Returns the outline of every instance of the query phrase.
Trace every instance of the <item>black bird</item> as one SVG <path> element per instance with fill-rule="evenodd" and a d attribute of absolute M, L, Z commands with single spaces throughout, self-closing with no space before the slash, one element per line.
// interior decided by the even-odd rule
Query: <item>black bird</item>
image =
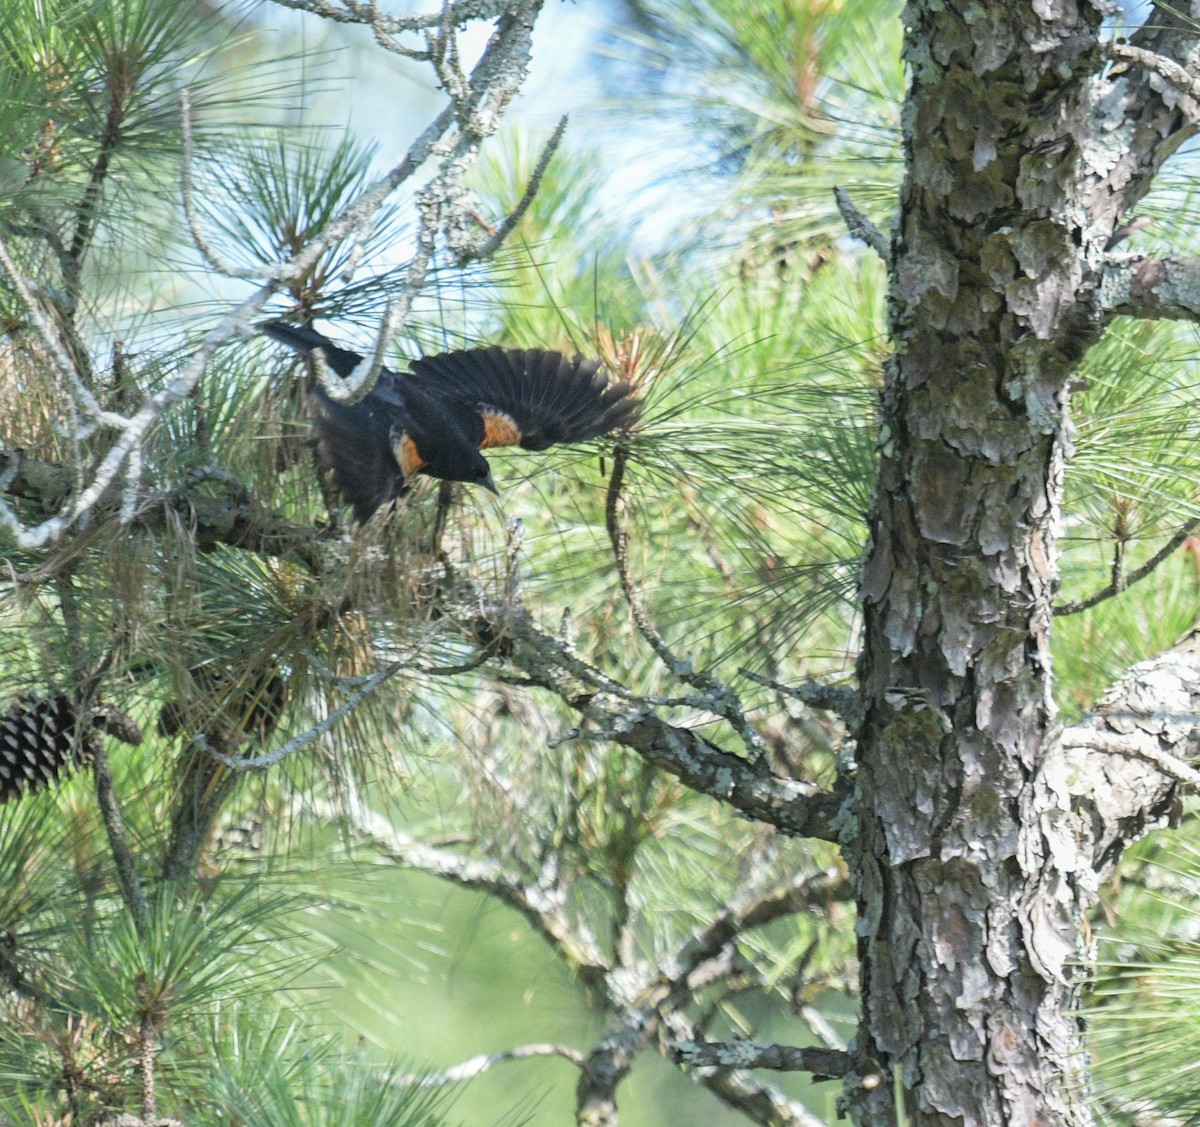
<path fill-rule="evenodd" d="M 556 443 L 589 440 L 634 420 L 640 405 L 629 382 L 609 383 L 597 360 L 568 359 L 556 351 L 485 348 L 453 351 L 412 361 L 410 375 L 399 375 L 385 368 L 371 392 L 352 406 L 336 403 L 318 385 L 312 390 L 317 406 L 318 451 L 359 521 L 366 521 L 379 507 L 401 495 L 417 473 L 480 485 L 496 493 L 488 462 L 478 451 L 490 447 L 516 445 L 538 452 Z M 329 368 L 345 379 L 363 359 L 358 353 L 340 348 L 317 331 L 276 321 L 258 326 L 265 335 L 307 356 L 320 349 Z"/>

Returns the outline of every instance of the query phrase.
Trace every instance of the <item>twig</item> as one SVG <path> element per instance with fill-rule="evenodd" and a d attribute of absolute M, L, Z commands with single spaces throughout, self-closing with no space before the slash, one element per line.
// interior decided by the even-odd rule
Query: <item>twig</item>
<path fill-rule="evenodd" d="M 747 679 L 770 688 L 781 694 L 798 700 L 808 707 L 831 712 L 852 727 L 857 723 L 860 706 L 859 694 L 852 688 L 844 686 L 834 686 L 821 682 L 811 681 L 796 685 L 788 685 L 745 668 L 739 668 L 739 674 Z"/>
<path fill-rule="evenodd" d="M 333 373 L 327 364 L 322 350 L 318 346 L 311 354 L 314 370 L 320 384 L 332 400 L 340 404 L 350 406 L 362 400 L 375 386 L 383 369 L 383 361 L 386 348 L 396 334 L 402 322 L 402 309 L 405 313 L 411 305 L 411 296 L 407 303 L 401 298 L 389 298 L 370 353 L 356 366 L 349 376 L 342 378 Z"/>
<path fill-rule="evenodd" d="M 1084 611 L 1122 592 L 1149 575 L 1173 553 L 1200 525 L 1200 517 L 1186 522 L 1158 552 L 1143 564 L 1123 577 L 1115 561 L 1113 579 L 1107 586 L 1084 599 L 1054 607 L 1054 616 L 1066 616 Z"/>
<path fill-rule="evenodd" d="M 767 752 L 762 739 L 746 718 L 739 699 L 729 687 L 694 669 L 690 661 L 677 658 L 647 616 L 632 576 L 628 558 L 628 536 L 621 524 L 619 513 L 621 495 L 629 449 L 619 442 L 614 449 L 612 470 L 606 495 L 606 526 L 624 595 L 637 630 L 672 675 L 699 690 L 702 695 L 699 705 L 712 710 L 730 723 L 756 761 L 763 761 Z"/>
<path fill-rule="evenodd" d="M 1193 75 L 1183 66 L 1169 58 L 1146 49 L 1134 46 L 1120 39 L 1115 39 L 1102 44 L 1101 49 L 1110 59 L 1133 64 L 1162 78 L 1177 91 L 1200 102 L 1200 79 Z"/>
<path fill-rule="evenodd" d="M 579 1067 L 583 1064 L 583 1054 L 568 1046 L 545 1043 L 535 1043 L 503 1051 L 473 1057 L 456 1066 L 431 1074 L 415 1074 L 386 1077 L 388 1084 L 405 1087 L 440 1087 L 469 1080 L 500 1064 L 539 1057 L 558 1056 Z"/>
<path fill-rule="evenodd" d="M 209 744 L 203 733 L 196 733 L 192 738 L 192 743 L 234 772 L 263 771 L 278 764 L 311 744 L 331 730 L 377 688 L 405 667 L 406 662 L 402 660 L 390 664 L 370 677 L 340 705 L 314 726 L 290 739 L 270 753 L 254 757 L 240 757 L 223 754 Z"/>
<path fill-rule="evenodd" d="M 837 206 L 851 236 L 860 240 L 874 250 L 889 268 L 892 264 L 891 248 L 888 240 L 879 230 L 853 203 L 845 189 L 835 186 L 834 193 Z"/>
<path fill-rule="evenodd" d="M 560 145 L 568 124 L 568 117 L 564 115 L 545 146 L 534 169 L 526 188 L 518 204 L 489 236 L 486 240 L 470 251 L 459 254 L 458 265 L 463 266 L 473 259 L 486 260 L 493 255 L 521 221 L 536 196 L 549 165 Z"/>
<path fill-rule="evenodd" d="M 799 1102 L 791 1099 L 777 1087 L 744 1070 L 720 1068 L 697 1067 L 688 1074 L 706 1087 L 725 1103 L 762 1127 L 824 1127 L 824 1123 Z M 672 1043 L 697 1041 L 696 1027 L 678 1010 L 664 1016 L 664 1035 L 659 1039 L 669 1053 Z"/>
<path fill-rule="evenodd" d="M 697 1067 L 715 1067 L 740 1069 L 761 1068 L 782 1071 L 804 1071 L 823 1078 L 839 1078 L 845 1076 L 851 1067 L 851 1059 L 848 1053 L 827 1048 L 809 1047 L 802 1048 L 750 1040 L 728 1042 L 678 1041 L 670 1043 L 669 1049 L 676 1063 Z"/>
<path fill-rule="evenodd" d="M 194 143 L 190 91 L 185 87 L 180 92 L 180 108 L 182 139 L 182 151 L 180 173 L 180 185 L 183 210 L 193 242 L 211 268 L 218 273 L 230 278 L 244 280 L 256 280 L 266 277 L 281 280 L 278 276 L 280 267 L 273 268 L 263 265 L 252 267 L 237 267 L 223 257 L 209 241 L 204 234 L 195 210 L 193 173 L 194 163 Z"/>
<path fill-rule="evenodd" d="M 504 0 L 461 0 L 444 4 L 442 9 L 433 13 L 423 13 L 401 16 L 385 14 L 379 11 L 375 3 L 363 3 L 356 0 L 343 0 L 342 7 L 336 7 L 327 0 L 273 0 L 276 4 L 289 9 L 307 12 L 338 22 L 363 24 L 390 35 L 419 31 L 438 26 L 448 20 L 457 26 L 473 20 L 495 19 L 502 14 L 506 6 Z M 405 48 L 402 53 L 409 54 Z"/>
<path fill-rule="evenodd" d="M 92 750 L 97 798 L 124 901 L 131 912 L 138 935 L 145 938 L 149 928 L 149 906 L 137 872 L 114 787 L 107 755 L 97 740 Z"/>

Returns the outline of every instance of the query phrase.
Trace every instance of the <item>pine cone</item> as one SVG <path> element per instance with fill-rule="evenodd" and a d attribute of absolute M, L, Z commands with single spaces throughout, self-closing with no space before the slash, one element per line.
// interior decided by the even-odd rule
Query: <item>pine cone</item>
<path fill-rule="evenodd" d="M 75 707 L 68 697 L 58 694 L 49 698 L 22 697 L 13 702 L 0 720 L 0 803 L 48 785 L 86 758 L 82 742 L 77 740 Z"/>

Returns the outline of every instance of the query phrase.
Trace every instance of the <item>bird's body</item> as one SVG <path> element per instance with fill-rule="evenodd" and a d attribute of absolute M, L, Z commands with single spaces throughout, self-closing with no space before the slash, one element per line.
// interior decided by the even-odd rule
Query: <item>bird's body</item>
<path fill-rule="evenodd" d="M 492 347 L 449 352 L 412 361 L 410 375 L 399 375 L 385 368 L 371 392 L 353 406 L 337 403 L 318 386 L 315 390 L 320 456 L 333 470 L 335 482 L 362 521 L 402 493 L 417 472 L 452 481 L 472 482 L 494 490 L 488 464 L 479 450 L 494 446 L 518 445 L 529 450 L 543 450 L 553 444 L 595 438 L 633 420 L 639 405 L 628 382 L 609 383 L 597 360 L 567 359 L 559 353 L 540 350 L 508 350 Z M 259 326 L 265 335 L 307 356 L 319 348 L 331 370 L 345 379 L 363 359 L 359 354 L 340 348 L 317 331 L 276 321 Z"/>

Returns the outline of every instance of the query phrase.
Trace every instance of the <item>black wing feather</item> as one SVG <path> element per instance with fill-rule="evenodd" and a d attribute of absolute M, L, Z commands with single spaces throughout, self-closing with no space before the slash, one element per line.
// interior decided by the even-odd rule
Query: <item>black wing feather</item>
<path fill-rule="evenodd" d="M 316 408 L 315 422 L 318 439 L 318 456 L 332 471 L 336 486 L 353 508 L 357 521 L 365 521 L 380 507 L 404 492 L 404 480 L 392 452 L 392 437 L 407 427 L 407 409 L 397 375 L 384 368 L 374 389 L 360 402 L 350 405 L 334 402 L 319 385 L 313 387 L 310 396 Z M 269 322 L 258 326 L 265 335 L 307 356 L 320 347 L 330 367 L 342 378 L 348 377 L 363 358 L 360 354 L 337 346 L 324 335 L 312 329 L 281 322 Z"/>
<path fill-rule="evenodd" d="M 561 442 L 577 442 L 595 438 L 634 420 L 639 406 L 633 387 L 625 381 L 610 383 L 597 360 L 568 359 L 558 352 L 542 350 L 505 350 L 494 347 L 456 351 L 414 360 L 409 380 L 428 396 L 443 396 L 475 411 L 497 410 L 513 418 L 520 433 L 520 447 L 537 451 Z"/>
<path fill-rule="evenodd" d="M 401 495 L 404 490 L 404 480 L 392 452 L 392 438 L 394 423 L 391 412 L 379 409 L 371 396 L 351 406 L 334 403 L 319 389 L 312 394 L 317 406 L 315 423 L 318 436 L 318 453 L 323 463 L 331 468 L 338 489 L 353 508 L 357 520 L 364 522 L 381 506 Z"/>

